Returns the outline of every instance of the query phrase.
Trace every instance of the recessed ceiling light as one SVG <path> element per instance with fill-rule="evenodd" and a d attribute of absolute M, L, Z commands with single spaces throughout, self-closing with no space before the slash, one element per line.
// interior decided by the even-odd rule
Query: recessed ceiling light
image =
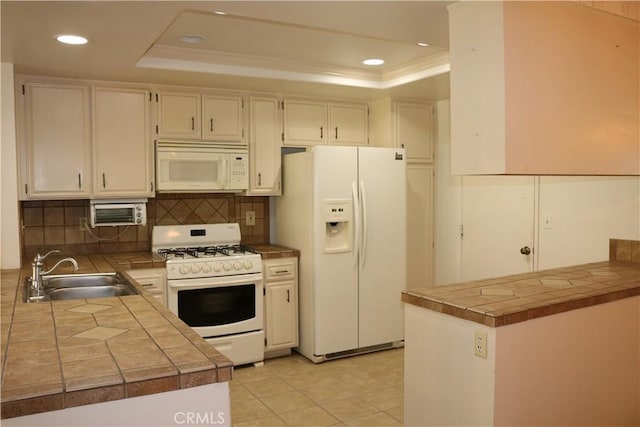
<path fill-rule="evenodd" d="M 420 42 L 418 42 L 417 45 L 421 47 L 428 47 L 429 45 L 428 43 Z"/>
<path fill-rule="evenodd" d="M 55 36 L 56 40 L 60 42 L 65 44 L 76 45 L 82 45 L 87 43 L 88 39 L 84 37 L 76 35 L 66 34 L 63 34 Z"/>
<path fill-rule="evenodd" d="M 180 40 L 185 43 L 189 43 L 194 44 L 200 43 L 204 41 L 204 37 L 197 35 L 184 35 L 180 37 Z"/>
<path fill-rule="evenodd" d="M 364 65 L 368 65 L 373 66 L 380 65 L 384 64 L 385 61 L 382 59 L 376 58 L 372 58 L 370 59 L 365 59 L 363 62 Z"/>

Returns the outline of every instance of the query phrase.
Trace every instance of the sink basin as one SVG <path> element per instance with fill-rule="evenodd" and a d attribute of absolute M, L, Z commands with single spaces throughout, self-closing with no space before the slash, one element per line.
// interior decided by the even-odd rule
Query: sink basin
<path fill-rule="evenodd" d="M 104 286 L 88 286 L 65 288 L 57 288 L 44 291 L 49 298 L 49 300 L 62 300 L 81 299 L 105 297 L 131 295 L 138 294 L 132 287 L 125 285 L 106 285 Z"/>
<path fill-rule="evenodd" d="M 122 284 L 123 279 L 114 273 L 112 274 L 94 274 L 78 275 L 74 274 L 68 275 L 44 276 L 42 279 L 44 289 L 55 288 L 67 288 L 90 287 L 95 287 L 112 286 Z"/>
<path fill-rule="evenodd" d="M 42 290 L 39 296 L 33 296 L 31 292 L 29 279 L 25 280 L 24 297 L 24 302 L 83 299 L 118 296 L 133 295 L 139 294 L 135 287 L 121 275 L 117 273 L 101 273 L 99 274 L 84 274 L 54 275 L 42 277 Z"/>

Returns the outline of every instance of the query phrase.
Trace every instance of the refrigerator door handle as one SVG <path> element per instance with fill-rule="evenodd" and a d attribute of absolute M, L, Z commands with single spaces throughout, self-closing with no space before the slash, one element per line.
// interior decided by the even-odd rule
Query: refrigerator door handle
<path fill-rule="evenodd" d="M 367 237 L 367 210 L 365 192 L 364 182 L 360 180 L 360 198 L 361 210 L 362 230 L 360 242 L 360 250 L 361 254 L 360 259 L 360 265 L 363 267 L 365 264 L 366 259 Z"/>
<path fill-rule="evenodd" d="M 358 257 L 360 246 L 360 211 L 358 195 L 358 191 L 356 182 L 352 182 L 352 197 L 353 207 L 354 229 L 352 239 L 352 251 L 354 263 L 354 268 L 357 268 L 358 264 Z"/>

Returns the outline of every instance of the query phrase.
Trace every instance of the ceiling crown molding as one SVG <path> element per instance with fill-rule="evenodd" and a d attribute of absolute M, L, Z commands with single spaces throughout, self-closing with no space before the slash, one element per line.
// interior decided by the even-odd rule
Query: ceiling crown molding
<path fill-rule="evenodd" d="M 273 58 L 208 51 L 190 48 L 180 48 L 157 45 L 151 48 L 137 63 L 137 67 L 240 76 L 274 79 L 281 79 L 379 89 L 386 89 L 447 72 L 449 71 L 449 52 L 441 52 L 389 70 L 373 69 L 367 70 L 343 67 L 330 67 L 325 64 L 310 63 L 309 61 L 297 61 L 289 59 Z"/>

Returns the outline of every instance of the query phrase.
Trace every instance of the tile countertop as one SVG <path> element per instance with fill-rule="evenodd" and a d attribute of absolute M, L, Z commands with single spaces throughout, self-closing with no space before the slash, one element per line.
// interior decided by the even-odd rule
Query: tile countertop
<path fill-rule="evenodd" d="M 299 250 L 272 244 L 257 244 L 253 245 L 247 245 L 261 255 L 262 259 L 286 258 L 287 257 L 299 257 L 300 253 Z"/>
<path fill-rule="evenodd" d="M 404 291 L 401 301 L 492 327 L 498 327 L 554 314 L 640 295 L 640 240 L 609 239 L 609 261 L 559 268 L 433 288 L 421 288 Z"/>
<path fill-rule="evenodd" d="M 404 291 L 401 301 L 493 327 L 503 326 L 540 317 L 608 302 L 633 296 L 640 295 L 640 263 L 605 261 L 498 278 L 433 288 L 421 288 Z"/>
<path fill-rule="evenodd" d="M 24 278 L 31 275 L 30 265 L 26 265 L 20 270 L 2 270 L 0 286 L 2 382 L 2 419 L 95 403 L 175 390 L 231 380 L 233 364 L 143 289 L 139 295 L 82 300 L 29 303 L 22 303 L 22 285 Z M 80 273 L 123 271 L 139 268 L 164 268 L 164 260 L 148 252 L 105 255 L 86 255 L 75 257 L 80 265 Z M 55 270 L 57 274 L 71 273 L 66 264 Z M 52 256 L 47 259 L 49 266 L 59 258 Z"/>

